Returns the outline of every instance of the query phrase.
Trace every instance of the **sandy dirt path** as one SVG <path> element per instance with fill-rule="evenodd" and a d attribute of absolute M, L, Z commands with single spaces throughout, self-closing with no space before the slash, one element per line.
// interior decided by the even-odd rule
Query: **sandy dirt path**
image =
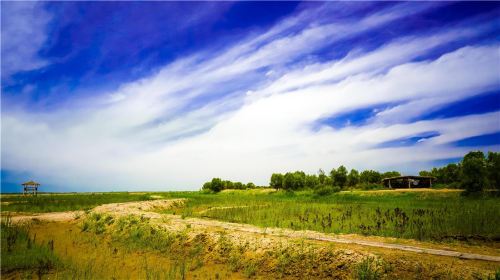
<path fill-rule="evenodd" d="M 66 212 L 53 212 L 45 213 L 23 214 L 12 213 L 9 217 L 13 223 L 19 223 L 31 221 L 44 221 L 63 222 L 72 221 L 83 215 L 84 215 L 84 211 L 68 211 Z M 2 218 L 6 218 L 6 216 L 2 216 Z"/>
<path fill-rule="evenodd" d="M 110 214 L 116 216 L 137 215 L 149 218 L 156 223 L 170 230 L 181 230 L 189 227 L 195 230 L 223 229 L 230 232 L 234 232 L 300 239 L 347 244 L 354 244 L 364 246 L 429 254 L 439 256 L 454 257 L 462 259 L 490 261 L 495 262 L 500 262 L 500 256 L 461 252 L 452 250 L 446 250 L 374 241 L 352 238 L 346 238 L 313 231 L 298 231 L 280 228 L 262 228 L 250 225 L 226 222 L 214 220 L 195 218 L 182 218 L 178 215 L 165 214 L 161 214 L 155 211 L 163 210 L 184 205 L 185 199 L 170 199 L 168 200 L 159 200 L 135 202 L 105 204 L 97 207 L 92 210 L 93 212 Z M 66 212 L 47 213 L 28 215 L 13 215 L 11 218 L 13 222 L 24 222 L 32 220 L 62 222 L 75 220 L 80 216 L 84 215 L 84 211 L 70 211 Z"/>

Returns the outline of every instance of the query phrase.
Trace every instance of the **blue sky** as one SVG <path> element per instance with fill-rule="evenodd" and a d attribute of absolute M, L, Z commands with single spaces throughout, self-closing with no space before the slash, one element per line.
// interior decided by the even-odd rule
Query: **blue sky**
<path fill-rule="evenodd" d="M 194 190 L 213 177 L 266 185 L 271 173 L 298 170 L 314 173 L 320 168 L 328 170 L 341 164 L 357 169 L 398 170 L 409 175 L 438 164 L 456 161 L 469 150 L 500 151 L 500 4 L 493 2 L 455 3 L 449 2 L 153 2 L 2 2 L 1 85 L 2 90 L 1 165 L 2 191 L 16 191 L 20 182 L 29 179 L 40 181 L 46 191 Z"/>

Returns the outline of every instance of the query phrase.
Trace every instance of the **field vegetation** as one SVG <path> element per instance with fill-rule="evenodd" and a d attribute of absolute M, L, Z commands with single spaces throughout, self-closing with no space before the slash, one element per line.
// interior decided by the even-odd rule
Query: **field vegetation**
<path fill-rule="evenodd" d="M 7 217 L 2 225 L 2 272 L 9 276 L 50 278 L 55 279 L 193 279 L 289 278 L 324 279 L 328 278 L 359 279 L 404 279 L 414 275 L 444 279 L 477 273 L 478 279 L 490 279 L 492 268 L 485 263 L 472 272 L 463 270 L 456 272 L 447 266 L 435 266 L 428 256 L 420 263 L 416 258 L 402 262 L 396 254 L 372 254 L 373 249 L 354 251 L 347 245 L 317 243 L 296 239 L 282 240 L 270 235 L 238 237 L 239 233 L 217 229 L 193 228 L 187 224 L 171 228 L 168 216 L 153 219 L 136 214 L 125 216 L 110 212 L 87 211 L 71 223 L 47 223 L 36 221 L 28 227 L 12 224 Z M 492 196 L 462 196 L 460 190 L 388 191 L 343 191 L 321 196 L 312 190 L 291 192 L 271 189 L 249 189 L 245 190 L 225 190 L 215 194 L 208 192 L 174 192 L 136 195 L 145 199 L 168 198 L 185 198 L 184 203 L 172 204 L 173 208 L 162 212 L 186 217 L 197 217 L 244 223 L 265 227 L 279 227 L 299 230 L 308 229 L 329 233 L 352 233 L 432 240 L 465 240 L 485 246 L 498 241 L 499 229 L 494 225 L 498 224 L 499 198 Z"/>
<path fill-rule="evenodd" d="M 36 237 L 29 236 L 29 228 L 24 225 L 16 225 L 12 223 L 10 217 L 6 217 L 1 223 L 1 272 L 4 273 L 21 270 L 30 274 L 34 274 L 40 276 L 57 267 L 61 263 L 53 251 L 53 241 L 50 241 L 44 244 L 36 243 Z"/>
<path fill-rule="evenodd" d="M 8 211 L 13 212 L 55 212 L 79 210 L 85 210 L 90 209 L 96 206 L 108 203 L 114 203 L 136 201 L 150 200 L 156 194 L 152 193 L 140 193 L 114 192 L 112 193 L 79 193 L 57 194 L 39 194 L 38 196 L 6 195 L 2 195 L 1 200 L 2 204 L 1 209 L 2 212 Z"/>
<path fill-rule="evenodd" d="M 424 240 L 500 240 L 500 198 L 486 194 L 480 197 L 463 197 L 460 191 L 415 192 L 381 192 L 347 191 L 321 196 L 312 191 L 291 192 L 281 191 L 261 191 L 257 190 L 239 191 L 228 190 L 215 195 L 203 193 L 165 193 L 166 197 L 187 198 L 187 202 L 180 208 L 168 210 L 168 213 L 180 214 L 186 217 L 205 217 L 232 222 L 251 224 L 263 227 L 280 227 L 298 230 L 312 230 L 329 233 L 352 233 Z"/>

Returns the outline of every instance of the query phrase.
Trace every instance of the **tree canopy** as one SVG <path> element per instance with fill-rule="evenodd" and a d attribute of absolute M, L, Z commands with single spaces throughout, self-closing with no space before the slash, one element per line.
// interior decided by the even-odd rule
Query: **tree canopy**
<path fill-rule="evenodd" d="M 226 189 L 250 189 L 257 188 L 255 184 L 251 182 L 244 184 L 240 182 L 234 182 L 227 180 L 223 180 L 219 178 L 213 178 L 212 180 L 203 184 L 202 189 L 203 190 L 211 191 L 216 193 Z"/>

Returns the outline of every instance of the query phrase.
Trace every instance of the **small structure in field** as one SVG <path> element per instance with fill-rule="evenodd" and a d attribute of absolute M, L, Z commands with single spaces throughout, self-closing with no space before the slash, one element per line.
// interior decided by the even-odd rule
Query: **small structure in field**
<path fill-rule="evenodd" d="M 427 176 L 399 176 L 393 177 L 383 179 L 382 182 L 385 187 L 392 188 L 428 188 L 432 187 L 432 181 L 435 180 L 435 177 Z"/>
<path fill-rule="evenodd" d="M 30 180 L 30 181 L 23 183 L 22 182 L 23 190 L 23 195 L 30 194 L 32 194 L 36 196 L 38 191 L 38 186 L 39 188 L 40 184 L 34 181 Z"/>

